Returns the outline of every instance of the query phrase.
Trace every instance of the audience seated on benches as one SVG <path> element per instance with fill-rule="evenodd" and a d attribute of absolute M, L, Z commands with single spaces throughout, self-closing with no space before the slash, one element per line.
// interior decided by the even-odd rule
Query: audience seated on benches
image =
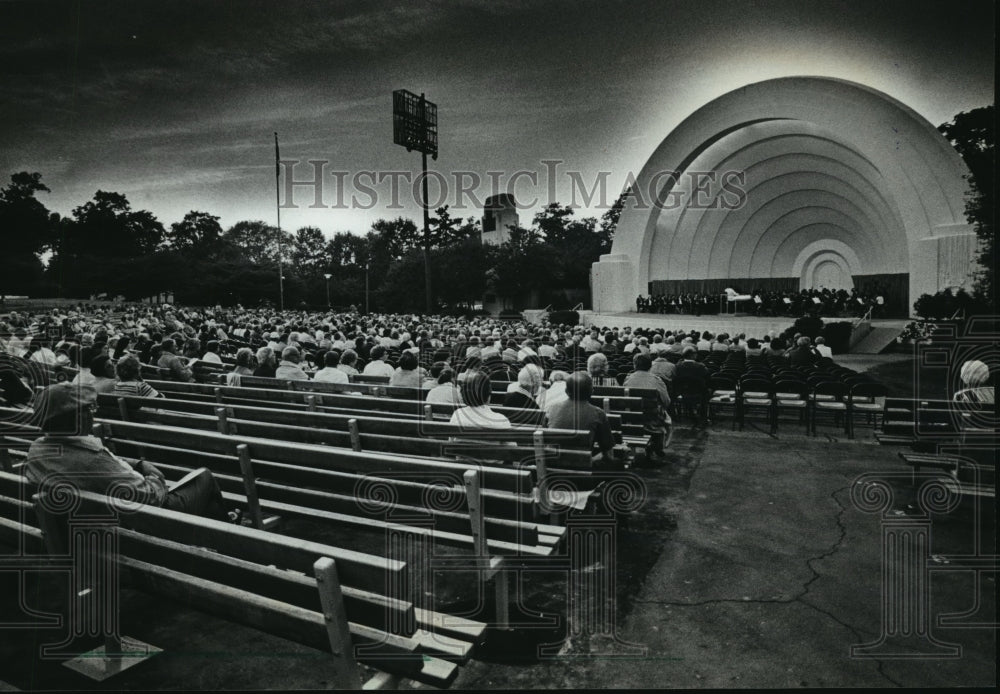
<path fill-rule="evenodd" d="M 63 383 L 50 386 L 42 392 L 35 406 L 44 435 L 31 444 L 26 462 L 27 476 L 30 481 L 41 486 L 56 480 L 66 480 L 82 489 L 99 493 L 122 495 L 130 502 L 152 505 L 221 520 L 239 520 L 239 513 L 227 514 L 220 489 L 208 469 L 201 468 L 172 488 L 168 488 L 164 475 L 154 466 L 142 460 L 133 467 L 110 452 L 97 437 L 91 435 L 97 403 L 97 392 L 91 387 Z"/>
<path fill-rule="evenodd" d="M 543 374 L 542 369 L 534 364 L 527 364 L 519 371 L 517 384 L 514 390 L 508 392 L 504 400 L 505 407 L 518 409 L 518 413 L 511 417 L 511 422 L 518 424 L 534 419 L 534 414 L 541 409 L 536 400 L 542 386 Z"/>
<path fill-rule="evenodd" d="M 301 354 L 298 348 L 290 346 L 282 350 L 281 359 L 274 376 L 279 379 L 290 380 L 309 380 L 309 376 L 303 371 L 300 365 L 301 358 Z"/>
<path fill-rule="evenodd" d="M 254 376 L 254 371 L 252 367 L 254 358 L 253 351 L 247 347 L 242 347 L 237 350 L 234 369 L 226 374 L 226 385 L 239 385 L 240 377 L 245 376 Z"/>
<path fill-rule="evenodd" d="M 460 389 L 462 399 L 465 405 L 455 410 L 450 420 L 451 424 L 457 424 L 474 429 L 511 429 L 511 421 L 504 415 L 496 412 L 489 406 L 492 391 L 491 382 L 487 375 L 477 372 L 462 382 Z"/>
<path fill-rule="evenodd" d="M 614 445 L 613 433 L 606 412 L 590 403 L 594 383 L 588 373 L 576 372 L 567 377 L 565 388 L 566 398 L 554 404 L 549 411 L 549 427 L 554 429 L 585 430 L 590 432 L 596 449 L 595 462 L 604 462 L 609 463 L 613 461 L 612 452 Z"/>
<path fill-rule="evenodd" d="M 256 357 L 258 366 L 253 372 L 253 376 L 258 377 L 275 377 L 277 366 L 277 359 L 273 349 L 268 346 L 264 346 L 258 349 Z"/>
<path fill-rule="evenodd" d="M 639 388 L 653 390 L 657 392 L 657 399 L 644 399 L 644 424 L 646 432 L 650 435 L 646 450 L 646 456 L 653 462 L 665 462 L 664 445 L 668 417 L 665 412 L 670 403 L 670 399 L 666 386 L 662 380 L 649 372 L 652 362 L 647 354 L 637 353 L 633 359 L 634 372 L 628 376 L 624 383 L 625 388 Z"/>
<path fill-rule="evenodd" d="M 398 361 L 398 366 L 391 376 L 389 382 L 390 386 L 421 388 L 423 385 L 423 377 L 419 365 L 418 356 L 408 351 L 401 354 Z"/>
<path fill-rule="evenodd" d="M 116 395 L 129 395 L 145 397 L 165 397 L 143 380 L 141 374 L 141 365 L 137 357 L 133 355 L 124 355 L 114 366 L 117 377 L 117 381 L 109 393 Z"/>
<path fill-rule="evenodd" d="M 166 337 L 161 344 L 162 351 L 156 365 L 161 368 L 169 371 L 170 377 L 174 380 L 182 382 L 192 382 L 195 380 L 192 371 L 181 358 L 176 355 L 177 348 L 175 340 Z"/>
<path fill-rule="evenodd" d="M 446 362 L 440 361 L 434 363 L 430 370 L 433 384 L 428 390 L 425 402 L 432 404 L 438 403 L 463 405 L 461 394 L 457 386 L 454 382 L 454 372 Z"/>

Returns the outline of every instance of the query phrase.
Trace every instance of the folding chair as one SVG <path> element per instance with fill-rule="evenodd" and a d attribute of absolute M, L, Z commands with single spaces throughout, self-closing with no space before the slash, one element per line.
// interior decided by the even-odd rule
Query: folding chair
<path fill-rule="evenodd" d="M 740 430 L 742 430 L 747 413 L 754 409 L 765 409 L 771 433 L 775 430 L 774 411 L 773 384 L 768 380 L 760 378 L 748 378 L 744 377 L 739 384 L 737 404 L 737 417 Z"/>
<path fill-rule="evenodd" d="M 733 411 L 732 428 L 735 429 L 736 423 L 737 395 L 737 380 L 732 377 L 715 375 L 711 377 L 710 382 L 711 391 L 708 402 L 708 408 L 709 418 L 714 420 L 716 411 L 728 409 Z"/>
<path fill-rule="evenodd" d="M 833 413 L 834 425 L 842 414 L 847 415 L 847 403 L 845 399 L 849 390 L 846 385 L 837 381 L 827 380 L 819 382 L 812 386 L 810 427 L 813 435 L 817 433 L 816 425 L 817 415 L 821 412 Z M 845 433 L 847 433 L 847 425 L 845 421 Z"/>
<path fill-rule="evenodd" d="M 700 380 L 675 376 L 672 385 L 675 396 L 672 403 L 678 418 L 683 412 L 693 413 L 697 410 L 697 418 L 701 424 L 707 416 L 708 392 Z"/>
<path fill-rule="evenodd" d="M 881 412 L 884 417 L 885 399 L 889 390 L 882 384 L 870 382 L 859 382 L 850 387 L 847 402 L 847 431 L 849 439 L 854 437 L 854 413 L 865 413 L 867 422 L 872 423 L 873 427 L 878 427 L 878 416 Z"/>
<path fill-rule="evenodd" d="M 775 425 L 773 429 L 777 430 L 780 415 L 783 410 L 793 410 L 799 413 L 800 422 L 804 424 L 807 435 L 810 429 L 809 416 L 809 394 L 810 390 L 808 384 L 804 381 L 792 378 L 786 378 L 775 381 L 775 413 L 774 417 Z"/>

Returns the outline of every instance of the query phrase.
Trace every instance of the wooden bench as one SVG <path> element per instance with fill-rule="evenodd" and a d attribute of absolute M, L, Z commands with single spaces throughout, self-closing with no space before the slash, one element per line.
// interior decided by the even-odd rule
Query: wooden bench
<path fill-rule="evenodd" d="M 154 381 L 149 384 L 171 398 L 209 402 L 255 405 L 278 404 L 284 409 L 290 408 L 339 414 L 357 414 L 361 410 L 391 414 L 394 418 L 447 420 L 459 406 L 440 403 L 429 404 L 418 400 L 407 400 L 370 396 L 295 390 L 281 390 L 273 388 L 252 388 L 245 386 L 215 386 L 167 381 Z M 612 430 L 622 437 L 643 437 L 643 416 L 641 411 L 614 412 L 611 408 L 611 401 L 600 400 L 599 404 L 607 413 Z M 542 420 L 541 412 L 514 427 L 536 428 Z M 523 416 L 524 412 L 515 408 L 493 407 L 496 411 L 509 417 L 516 414 Z M 639 398 L 633 398 L 633 407 Z"/>
<path fill-rule="evenodd" d="M 995 445 L 986 446 L 978 445 L 940 446 L 938 453 L 899 452 L 898 456 L 917 473 L 924 469 L 938 470 L 946 474 L 948 478 L 947 487 L 951 493 L 962 496 L 996 497 L 996 477 L 997 449 Z"/>
<path fill-rule="evenodd" d="M 485 625 L 471 620 L 450 618 L 413 605 L 406 563 L 152 507 L 141 507 L 117 515 L 118 552 L 114 558 L 127 585 L 306 646 L 330 652 L 336 663 L 337 687 L 361 687 L 359 662 L 384 673 L 364 684 L 366 688 L 396 685 L 401 677 L 436 687 L 448 687 L 457 676 L 457 664 L 467 662 L 485 632 Z M 66 532 L 58 517 L 48 512 L 44 494 L 30 497 L 34 491 L 22 476 L 0 472 L 0 543 L 40 555 L 45 547 L 72 572 L 83 558 L 67 552 L 67 547 L 78 548 L 77 542 L 59 545 Z M 76 492 L 79 512 L 94 516 L 108 515 L 108 497 L 87 492 Z M 51 570 L 53 564 L 38 557 L 40 570 Z M 32 505 L 38 514 L 38 526 L 30 523 Z"/>
<path fill-rule="evenodd" d="M 472 529 L 474 521 L 464 485 L 465 468 L 444 470 L 411 476 L 397 472 L 400 479 L 410 482 L 409 503 L 391 502 L 390 488 L 395 492 L 398 486 L 385 483 L 388 473 L 356 474 L 332 480 L 330 474 L 310 474 L 308 466 L 295 466 L 254 459 L 254 446 L 237 443 L 231 455 L 214 454 L 210 459 L 185 435 L 175 435 L 177 447 L 151 446 L 131 438 L 127 440 L 108 435 L 110 427 L 104 421 L 105 440 L 118 451 L 128 450 L 133 459 L 139 451 L 169 476 L 180 478 L 195 466 L 209 467 L 217 477 L 225 495 L 242 506 L 250 504 L 260 508 L 251 512 L 252 516 L 273 513 L 285 517 L 299 517 L 350 528 L 360 534 L 385 534 L 390 529 L 403 534 L 428 535 L 436 542 L 467 549 L 475 547 Z M 564 532 L 563 528 L 535 521 L 535 504 L 517 503 L 532 497 L 496 492 L 488 495 L 486 530 L 489 548 L 497 554 L 549 556 L 558 544 Z M 336 482 L 340 485 L 332 491 L 329 482 Z"/>
<path fill-rule="evenodd" d="M 910 445 L 923 441 L 927 442 L 954 439 L 960 436 L 987 436 L 995 434 L 995 428 L 983 429 L 983 423 L 996 419 L 992 405 L 968 403 L 959 403 L 949 400 L 914 398 L 886 398 L 881 430 L 876 433 L 876 438 L 882 445 Z"/>
<path fill-rule="evenodd" d="M 584 431 L 546 429 L 474 430 L 444 422 L 412 419 L 402 420 L 386 417 L 320 412 L 303 412 L 273 408 L 168 399 L 153 399 L 130 396 L 121 397 L 102 395 L 99 399 L 101 416 L 137 422 L 156 423 L 200 429 L 215 429 L 224 433 L 337 446 L 358 451 L 378 451 L 425 457 L 477 457 L 509 463 L 531 464 L 542 470 L 549 468 L 560 470 L 590 470 L 592 465 L 590 432 Z"/>
<path fill-rule="evenodd" d="M 367 383 L 352 383 L 342 384 L 319 382 L 308 380 L 289 380 L 259 377 L 240 377 L 240 386 L 247 388 L 288 390 L 321 394 L 334 394 L 357 393 L 361 395 L 399 399 L 409 401 L 422 401 L 426 396 L 428 389 L 401 387 Z M 597 407 L 605 407 L 607 411 L 616 412 L 622 411 L 641 412 L 642 400 L 639 396 L 595 396 L 590 401 Z M 490 404 L 502 405 L 503 394 L 494 392 Z"/>
<path fill-rule="evenodd" d="M 445 469 L 431 461 L 415 458 L 387 468 L 379 468 L 373 458 L 345 462 L 335 454 L 354 452 L 295 445 L 255 438 L 224 436 L 208 432 L 121 422 L 98 421 L 94 430 L 112 450 L 131 462 L 140 457 L 156 464 L 172 482 L 196 467 L 209 467 L 229 501 L 246 508 L 256 527 L 262 527 L 263 512 L 276 513 L 284 517 L 297 517 L 349 529 L 358 549 L 364 552 L 374 538 L 386 545 L 388 535 L 409 536 L 429 554 L 436 542 L 473 551 L 476 556 L 491 557 L 480 573 L 481 581 L 493 580 L 498 614 L 507 613 L 507 568 L 553 556 L 566 532 L 564 527 L 533 520 L 540 515 L 538 496 L 522 493 L 531 480 L 530 471 L 505 468 L 483 471 L 449 462 Z M 506 483 L 507 491 L 482 490 L 481 478 Z M 370 474 L 337 472 L 328 468 L 361 464 Z M 542 504 L 551 519 L 559 507 L 557 503 Z M 413 482 L 406 479 L 407 473 L 419 473 Z M 26 447 L 30 441 L 7 438 Z M 377 492 L 372 499 L 365 495 L 366 488 Z M 406 463 L 421 464 L 419 470 Z"/>

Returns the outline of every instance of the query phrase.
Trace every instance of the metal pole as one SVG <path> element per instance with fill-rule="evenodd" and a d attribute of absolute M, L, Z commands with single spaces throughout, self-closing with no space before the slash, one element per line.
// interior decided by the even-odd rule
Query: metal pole
<path fill-rule="evenodd" d="M 365 314 L 367 315 L 369 312 L 369 265 L 370 264 L 366 263 L 365 268 Z"/>
<path fill-rule="evenodd" d="M 422 188 L 423 225 L 424 237 L 424 258 L 426 313 L 432 314 L 432 286 L 430 262 L 429 207 L 426 142 L 422 150 L 422 169 L 423 173 Z M 426 120 L 425 94 L 421 93 L 421 106 L 422 114 Z"/>
<path fill-rule="evenodd" d="M 279 278 L 279 310 L 283 311 L 284 302 L 283 281 L 283 254 L 282 237 L 280 215 L 280 160 L 278 144 L 278 135 L 276 131 L 274 134 L 275 140 L 276 172 L 276 202 L 278 242 Z"/>

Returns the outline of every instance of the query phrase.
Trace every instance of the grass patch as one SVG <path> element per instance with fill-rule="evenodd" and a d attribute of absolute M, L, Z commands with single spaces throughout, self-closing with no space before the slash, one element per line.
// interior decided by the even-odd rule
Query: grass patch
<path fill-rule="evenodd" d="M 948 388 L 941 368 L 921 369 L 919 373 L 915 371 L 913 358 L 874 366 L 866 371 L 872 378 L 886 385 L 891 397 L 918 397 L 936 399 L 949 399 Z"/>

